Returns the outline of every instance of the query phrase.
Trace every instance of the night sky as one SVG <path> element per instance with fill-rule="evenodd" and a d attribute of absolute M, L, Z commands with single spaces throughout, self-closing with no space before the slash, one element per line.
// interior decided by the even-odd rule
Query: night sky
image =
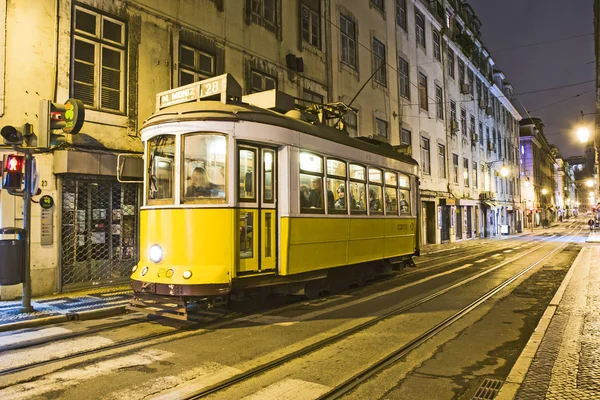
<path fill-rule="evenodd" d="M 507 79 L 513 86 L 516 94 L 595 80 L 595 62 L 593 32 L 593 0 L 468 0 L 482 23 L 482 40 L 499 69 L 503 71 Z M 549 142 L 558 146 L 563 157 L 583 155 L 584 147 L 575 137 L 574 129 L 581 121 L 580 110 L 586 113 L 595 113 L 595 82 L 591 82 L 571 87 L 517 96 L 532 116 L 541 118 L 545 126 L 545 134 Z M 584 122 L 593 129 L 594 114 L 584 115 Z M 582 95 L 536 111 L 536 110 L 578 94 Z M 524 118 L 528 117 L 517 100 L 514 102 Z M 514 48 L 540 42 L 552 42 L 528 47 Z M 575 36 L 583 36 L 562 41 L 558 40 Z"/>

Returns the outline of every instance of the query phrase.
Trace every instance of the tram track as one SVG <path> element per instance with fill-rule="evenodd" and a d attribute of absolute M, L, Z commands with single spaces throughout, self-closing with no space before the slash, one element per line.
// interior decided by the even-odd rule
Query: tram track
<path fill-rule="evenodd" d="M 468 277 L 441 290 L 415 301 L 387 312 L 370 320 L 350 328 L 297 350 L 245 371 L 222 381 L 179 398 L 187 400 L 203 398 L 223 391 L 283 365 L 315 352 L 374 326 L 383 321 L 399 315 L 478 279 L 543 248 L 547 245 L 549 241 L 543 243 L 520 254 L 474 275 Z M 568 243 L 563 243 L 552 251 L 544 255 L 502 283 L 457 313 L 438 324 L 394 353 L 403 353 L 399 356 L 389 356 L 396 360 L 447 326 L 456 321 L 468 312 L 504 288 L 543 261 L 565 247 Z M 335 388 L 325 395 L 334 395 L 334 391 L 339 390 L 348 393 L 342 386 L 351 385 L 356 376 L 342 383 L 339 389 Z M 366 371 L 365 377 L 376 373 Z M 373 368 L 384 368 L 377 363 Z M 569 237 L 570 233 L 562 236 Z"/>
<path fill-rule="evenodd" d="M 194 323 L 183 328 L 175 329 L 150 335 L 124 340 L 108 345 L 42 361 L 0 370 L 0 376 L 5 376 L 56 363 L 69 361 L 127 347 L 176 336 L 189 334 L 196 335 L 195 331 L 200 330 L 204 332 L 218 328 L 218 325 L 235 322 L 239 315 L 231 315 L 217 321 Z M 317 350 L 367 328 L 383 320 L 394 316 L 440 296 L 477 278 L 495 270 L 515 260 L 540 249 L 544 244 L 527 250 L 520 255 L 507 260 L 484 272 L 473 277 L 469 278 L 422 299 L 392 311 L 373 320 L 360 325 L 351 330 L 343 332 L 330 338 L 303 349 L 293 355 L 293 359 Z M 89 330 L 65 335 L 61 337 L 51 337 L 47 339 L 19 345 L 11 345 L 1 348 L 2 352 L 14 350 L 19 350 L 40 345 L 59 340 L 67 340 L 78 337 L 91 335 L 100 332 L 135 325 L 139 323 L 148 322 L 147 320 L 137 320 L 122 322 Z M 240 379 L 245 380 L 252 376 L 264 372 L 290 360 L 289 356 L 280 360 L 275 360 L 267 365 L 259 367 L 260 372 L 255 372 L 250 376 Z M 483 253 L 496 252 L 500 249 L 490 250 Z M 206 393 L 196 397 L 189 398 L 199 398 L 211 393 Z M 469 255 L 470 259 L 478 255 Z M 542 239 L 547 241 L 553 237 Z"/>

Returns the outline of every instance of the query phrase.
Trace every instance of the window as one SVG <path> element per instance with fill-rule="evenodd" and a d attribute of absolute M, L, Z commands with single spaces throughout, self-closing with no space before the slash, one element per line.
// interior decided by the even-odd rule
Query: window
<path fill-rule="evenodd" d="M 407 31 L 407 13 L 406 0 L 396 0 L 396 22 L 403 30 Z"/>
<path fill-rule="evenodd" d="M 306 152 L 300 152 L 300 207 L 301 213 L 324 213 L 323 178 L 323 158 L 314 154 Z"/>
<path fill-rule="evenodd" d="M 346 214 L 348 209 L 348 201 L 346 195 L 346 180 L 347 172 L 346 163 L 340 160 L 328 159 L 327 162 L 327 181 L 328 197 L 332 197 L 328 205 L 328 213 L 333 214 Z"/>
<path fill-rule="evenodd" d="M 355 23 L 346 17 L 342 15 L 340 17 L 341 50 L 341 61 L 346 64 L 356 69 L 356 36 Z"/>
<path fill-rule="evenodd" d="M 352 214 L 366 214 L 367 207 L 366 206 L 366 171 L 365 167 L 355 164 L 350 164 L 349 167 L 350 193 L 350 210 Z"/>
<path fill-rule="evenodd" d="M 240 147 L 238 150 L 238 157 L 239 171 L 238 175 L 239 179 L 238 186 L 238 199 L 243 202 L 256 202 L 257 197 L 255 191 L 257 182 L 256 173 L 256 162 L 257 158 L 256 149 Z M 186 197 L 189 197 L 186 193 Z"/>
<path fill-rule="evenodd" d="M 439 178 L 444 179 L 446 179 L 446 165 L 445 160 L 446 156 L 445 155 L 446 151 L 445 150 L 445 146 L 441 144 L 438 144 L 438 170 Z"/>
<path fill-rule="evenodd" d="M 386 76 L 386 63 L 385 46 L 380 42 L 377 39 L 373 38 L 372 46 L 373 48 L 373 71 L 377 70 L 374 76 L 374 80 L 384 86 L 386 86 L 387 81 Z"/>
<path fill-rule="evenodd" d="M 436 85 L 436 114 L 437 118 L 443 120 L 444 118 L 443 94 L 442 89 L 440 86 Z"/>
<path fill-rule="evenodd" d="M 488 91 L 486 87 L 483 87 L 482 90 L 483 92 L 484 102 L 487 108 L 488 105 L 489 97 Z"/>
<path fill-rule="evenodd" d="M 219 199 L 222 203 L 226 198 L 226 172 L 227 141 L 225 136 L 214 134 L 194 134 L 184 136 L 182 145 L 183 149 L 183 158 L 181 190 L 181 194 L 184 202 L 200 200 L 210 200 Z M 252 191 L 256 186 L 255 168 L 253 164 L 242 164 L 242 150 L 240 150 L 240 176 L 244 179 L 252 180 L 249 185 Z M 243 150 L 249 153 L 249 163 L 255 163 L 256 155 L 254 150 Z M 247 166 L 243 173 L 249 172 L 250 176 L 242 175 L 242 165 Z M 250 196 L 255 200 L 256 195 L 252 192 Z"/>
<path fill-rule="evenodd" d="M 466 137 L 467 134 L 467 122 L 466 111 L 465 109 L 461 108 L 461 130 Z"/>
<path fill-rule="evenodd" d="M 419 100 L 420 108 L 426 111 L 428 111 L 427 83 L 427 76 L 422 73 L 419 72 Z"/>
<path fill-rule="evenodd" d="M 482 81 L 478 78 L 477 79 L 476 87 L 477 93 L 477 100 L 479 101 L 483 100 L 482 95 L 482 85 L 483 85 Z"/>
<path fill-rule="evenodd" d="M 388 122 L 384 120 L 377 118 L 375 118 L 376 135 L 383 137 L 388 138 Z"/>
<path fill-rule="evenodd" d="M 185 45 L 181 44 L 179 48 L 179 85 L 185 85 L 205 79 L 206 79 L 215 75 L 215 60 L 214 56 L 204 52 Z"/>
<path fill-rule="evenodd" d="M 303 101 L 301 101 L 302 105 L 306 107 L 308 107 L 312 105 L 313 104 L 323 104 L 323 96 L 319 94 L 306 89 L 304 89 L 303 92 Z"/>
<path fill-rule="evenodd" d="M 488 126 L 486 126 L 486 140 L 488 144 L 488 147 L 491 143 L 490 138 L 490 131 Z"/>
<path fill-rule="evenodd" d="M 417 44 L 421 46 L 424 50 L 426 48 L 425 25 L 425 20 L 423 16 L 420 12 L 416 11 L 415 12 L 415 24 Z"/>
<path fill-rule="evenodd" d="M 398 215 L 398 203 L 397 188 L 398 184 L 397 173 L 385 171 L 385 207 L 386 215 Z"/>
<path fill-rule="evenodd" d="M 464 85 L 465 81 L 465 75 L 464 77 L 465 71 L 465 66 L 463 61 L 459 59 L 458 62 L 458 77 L 459 89 L 462 93 L 462 86 Z"/>
<path fill-rule="evenodd" d="M 320 38 L 321 40 L 320 23 L 319 0 L 303 0 L 301 6 L 301 19 L 302 37 L 304 41 L 320 49 Z"/>
<path fill-rule="evenodd" d="M 125 47 L 126 27 L 125 23 L 82 7 L 76 6 L 74 19 L 73 54 L 71 97 L 79 99 L 87 106 L 97 109 L 122 113 L 125 113 L 125 91 L 126 85 L 125 68 L 127 56 Z"/>
<path fill-rule="evenodd" d="M 371 3 L 377 8 L 382 11 L 384 10 L 384 3 L 383 5 L 384 0 L 371 0 Z"/>
<path fill-rule="evenodd" d="M 451 115 L 451 121 L 457 121 L 457 117 L 456 102 L 452 100 L 450 101 Z"/>
<path fill-rule="evenodd" d="M 472 162 L 472 177 L 473 187 L 476 188 L 478 187 L 478 179 L 477 166 L 477 162 L 473 161 L 475 162 Z"/>
<path fill-rule="evenodd" d="M 467 74 L 469 87 L 472 95 L 476 94 L 475 93 L 474 80 L 474 74 L 472 70 L 470 69 L 468 69 Z"/>
<path fill-rule="evenodd" d="M 275 151 L 263 149 L 263 201 L 267 203 L 275 203 L 274 194 L 274 177 L 275 173 L 274 168 Z"/>
<path fill-rule="evenodd" d="M 464 158 L 463 161 L 463 171 L 464 185 L 465 187 L 469 187 L 469 160 L 466 158 Z"/>
<path fill-rule="evenodd" d="M 476 136 L 475 138 L 476 133 L 475 128 L 475 117 L 472 115 L 470 115 L 470 124 L 469 131 L 471 136 L 472 144 L 475 145 L 477 140 Z"/>
<path fill-rule="evenodd" d="M 148 180 L 147 184 L 148 190 L 148 204 L 173 204 L 175 160 L 175 135 L 160 135 L 153 138 L 148 141 L 148 153 L 149 157 L 148 168 Z"/>
<path fill-rule="evenodd" d="M 410 214 L 411 210 L 410 203 L 411 205 L 410 188 L 410 181 L 408 175 L 399 174 L 399 188 L 400 186 L 399 195 L 399 204 L 400 214 Z"/>
<path fill-rule="evenodd" d="M 453 182 L 456 184 L 458 184 L 459 164 L 459 158 L 457 154 L 453 154 Z"/>
<path fill-rule="evenodd" d="M 251 93 L 259 92 L 278 88 L 277 87 L 277 79 L 269 75 L 263 73 L 256 70 L 252 70 L 251 75 L 252 73 L 251 88 Z"/>
<path fill-rule="evenodd" d="M 492 138 L 493 150 L 495 151 L 497 146 L 496 145 L 496 131 L 493 127 L 492 129 Z"/>
<path fill-rule="evenodd" d="M 402 145 L 408 145 L 410 146 L 412 142 L 411 137 L 411 131 L 407 129 L 402 128 L 401 130 L 401 134 L 400 141 Z"/>
<path fill-rule="evenodd" d="M 433 40 L 433 54 L 434 58 L 438 61 L 441 61 L 441 51 L 440 34 L 435 30 L 434 29 L 432 34 Z"/>
<path fill-rule="evenodd" d="M 344 120 L 346 128 L 346 130 L 352 138 L 358 136 L 358 113 L 352 110 L 348 110 L 345 114 L 344 116 Z"/>
<path fill-rule="evenodd" d="M 276 0 L 251 0 L 251 18 L 252 22 L 256 23 L 262 26 L 264 26 L 274 31 L 276 24 Z"/>
<path fill-rule="evenodd" d="M 449 76 L 454 79 L 455 77 L 455 55 L 453 50 L 447 44 L 448 70 Z"/>
<path fill-rule="evenodd" d="M 399 58 L 399 75 L 400 95 L 406 98 L 406 99 L 410 99 L 410 89 L 409 70 L 409 66 L 408 62 L 401 58 Z"/>
<path fill-rule="evenodd" d="M 478 126 L 479 142 L 482 147 L 484 144 L 484 137 L 483 126 L 482 122 L 479 122 Z"/>
<path fill-rule="evenodd" d="M 430 143 L 429 139 L 422 137 L 421 140 L 421 162 L 422 172 L 425 174 L 429 174 L 431 173 L 430 164 Z"/>
<path fill-rule="evenodd" d="M 373 168 L 369 168 L 369 214 L 379 214 L 383 213 L 383 207 L 382 200 L 383 196 L 382 175 L 382 171 Z"/>

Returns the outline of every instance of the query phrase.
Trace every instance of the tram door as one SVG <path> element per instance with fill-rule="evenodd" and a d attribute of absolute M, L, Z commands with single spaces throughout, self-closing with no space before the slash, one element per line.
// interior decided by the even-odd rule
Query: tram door
<path fill-rule="evenodd" d="M 249 144 L 239 144 L 237 148 L 237 198 L 239 205 L 237 213 L 237 226 L 239 234 L 237 276 L 251 275 L 276 271 L 276 220 L 276 153 L 275 149 Z"/>

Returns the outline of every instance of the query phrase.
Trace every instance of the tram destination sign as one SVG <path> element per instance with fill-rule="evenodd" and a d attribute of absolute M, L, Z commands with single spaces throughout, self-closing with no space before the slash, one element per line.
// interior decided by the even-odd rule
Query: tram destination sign
<path fill-rule="evenodd" d="M 157 111 L 167 107 L 188 102 L 194 101 L 205 98 L 212 98 L 221 100 L 223 95 L 226 97 L 241 97 L 241 87 L 233 78 L 230 74 L 224 74 L 219 76 L 179 87 L 168 91 L 162 92 L 157 95 Z"/>

